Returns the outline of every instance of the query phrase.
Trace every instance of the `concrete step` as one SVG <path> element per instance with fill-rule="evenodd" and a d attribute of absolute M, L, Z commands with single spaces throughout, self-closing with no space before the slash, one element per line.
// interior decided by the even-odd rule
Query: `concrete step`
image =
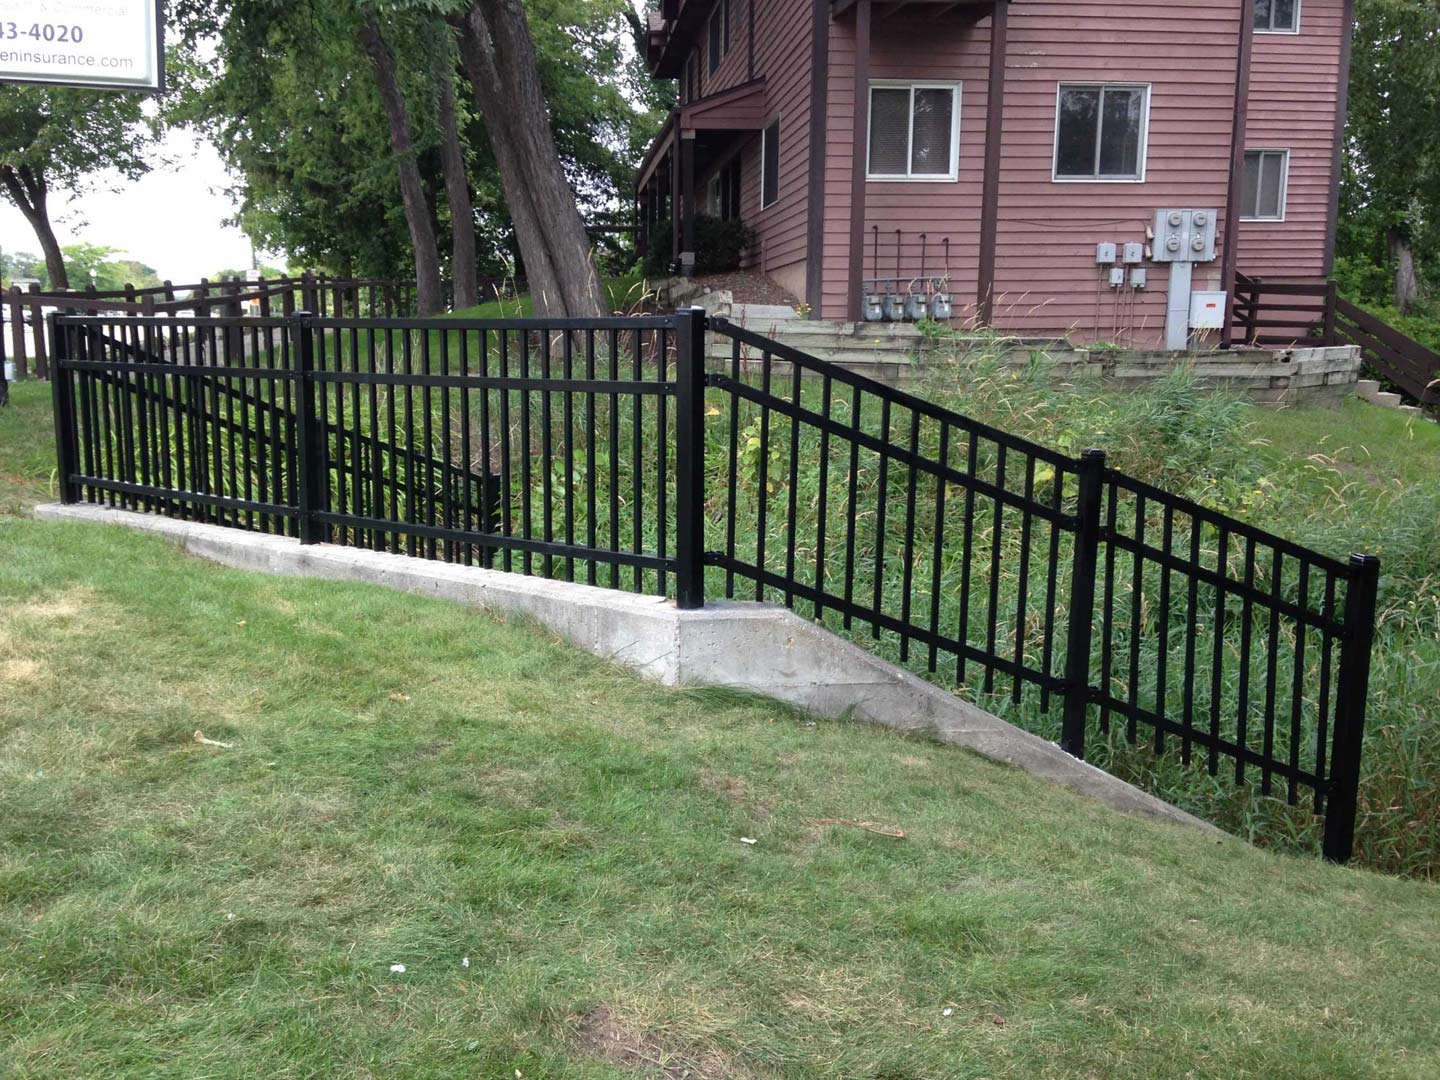
<path fill-rule="evenodd" d="M 1399 408 L 1403 403 L 1403 396 L 1397 393 L 1385 392 L 1378 392 L 1368 399 L 1375 404 L 1387 408 Z"/>
<path fill-rule="evenodd" d="M 1358 380 L 1355 385 L 1355 394 L 1361 398 L 1370 399 L 1380 392 L 1380 383 L 1376 380 Z"/>
<path fill-rule="evenodd" d="M 782 305 L 738 303 L 731 306 L 730 319 L 736 323 L 748 326 L 763 322 L 778 323 L 800 321 L 794 307 Z"/>

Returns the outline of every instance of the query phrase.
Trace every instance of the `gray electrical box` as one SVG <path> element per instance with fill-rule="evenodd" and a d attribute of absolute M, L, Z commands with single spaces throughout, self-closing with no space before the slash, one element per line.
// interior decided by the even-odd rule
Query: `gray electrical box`
<path fill-rule="evenodd" d="M 1128 265 L 1138 264 L 1143 261 L 1144 253 L 1144 245 L 1140 243 L 1125 243 L 1123 249 L 1123 262 Z"/>
<path fill-rule="evenodd" d="M 1109 273 L 1109 283 L 1111 287 L 1119 288 L 1124 286 L 1126 279 L 1126 273 L 1124 268 L 1120 266 L 1114 266 Z"/>
<path fill-rule="evenodd" d="M 1156 262 L 1210 262 L 1216 258 L 1216 211 L 1207 209 L 1195 210 L 1172 210 L 1156 210 L 1153 227 L 1155 234 L 1153 257 Z"/>
<path fill-rule="evenodd" d="M 1116 263 L 1117 259 L 1117 249 L 1115 243 L 1103 242 L 1096 245 L 1096 263 L 1099 265 L 1112 265 Z"/>
<path fill-rule="evenodd" d="M 1147 287 L 1147 270 L 1143 267 L 1133 267 L 1130 272 L 1130 284 L 1132 288 L 1143 289 Z"/>

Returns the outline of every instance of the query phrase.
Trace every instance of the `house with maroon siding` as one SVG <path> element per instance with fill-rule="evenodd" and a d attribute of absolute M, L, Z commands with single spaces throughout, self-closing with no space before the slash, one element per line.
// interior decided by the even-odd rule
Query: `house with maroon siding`
<path fill-rule="evenodd" d="M 643 245 L 667 245 L 677 273 L 693 271 L 697 216 L 740 217 L 755 233 L 744 263 L 781 283 L 823 319 L 859 320 L 867 293 L 925 286 L 952 296 L 955 321 L 1017 334 L 1154 345 L 1164 342 L 1172 268 L 1154 235 L 1157 211 L 1207 211 L 1214 249 L 1186 269 L 1194 291 L 1232 292 L 1237 273 L 1296 282 L 1323 282 L 1332 264 L 1353 0 L 908 0 L 664 0 L 649 22 L 648 58 L 654 77 L 678 80 L 681 101 L 643 161 L 636 190 Z M 1116 266 L 1103 261 L 1107 244 L 1116 245 Z"/>

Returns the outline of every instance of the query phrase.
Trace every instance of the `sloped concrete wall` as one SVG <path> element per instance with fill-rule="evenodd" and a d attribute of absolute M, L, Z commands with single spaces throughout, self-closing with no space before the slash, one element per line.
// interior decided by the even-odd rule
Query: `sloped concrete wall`
<path fill-rule="evenodd" d="M 1056 745 L 1024 731 L 842 639 L 786 609 L 765 604 L 720 602 L 696 611 L 681 611 L 669 600 L 502 572 L 332 545 L 301 546 L 296 540 L 90 505 L 36 507 L 37 519 L 118 525 L 164 535 L 193 555 L 243 570 L 367 583 L 473 605 L 497 614 L 534 620 L 570 643 L 666 685 L 718 686 L 756 693 L 831 719 L 855 719 L 924 735 L 965 748 L 1099 800 L 1117 809 L 1188 825 L 1224 838 L 1219 830 L 1060 750 Z"/>

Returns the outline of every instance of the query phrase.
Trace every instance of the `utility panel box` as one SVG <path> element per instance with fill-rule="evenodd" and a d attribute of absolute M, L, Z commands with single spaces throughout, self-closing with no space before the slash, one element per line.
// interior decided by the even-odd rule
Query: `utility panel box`
<path fill-rule="evenodd" d="M 1117 266 L 1111 269 L 1109 273 L 1109 283 L 1111 287 L 1119 288 L 1124 286 L 1126 279 L 1126 274 L 1123 267 Z"/>
<path fill-rule="evenodd" d="M 1125 243 L 1123 249 L 1123 262 L 1128 265 L 1138 264 L 1143 261 L 1144 245 L 1140 243 Z"/>
<path fill-rule="evenodd" d="M 1131 269 L 1130 274 L 1130 284 L 1132 288 L 1143 289 L 1147 287 L 1147 270 L 1143 267 L 1136 267 Z"/>
<path fill-rule="evenodd" d="M 1117 249 L 1115 243 L 1103 242 L 1096 245 L 1096 263 L 1099 265 L 1112 265 L 1116 263 L 1117 259 Z"/>
<path fill-rule="evenodd" d="M 1155 213 L 1153 229 L 1155 233 L 1153 257 L 1156 262 L 1210 262 L 1216 258 L 1216 236 L 1217 212 L 1209 209 L 1195 210 L 1160 210 Z"/>
<path fill-rule="evenodd" d="M 1191 302 L 1190 325 L 1192 329 L 1223 329 L 1228 308 L 1228 293 L 1223 291 L 1198 291 L 1191 294 Z"/>

